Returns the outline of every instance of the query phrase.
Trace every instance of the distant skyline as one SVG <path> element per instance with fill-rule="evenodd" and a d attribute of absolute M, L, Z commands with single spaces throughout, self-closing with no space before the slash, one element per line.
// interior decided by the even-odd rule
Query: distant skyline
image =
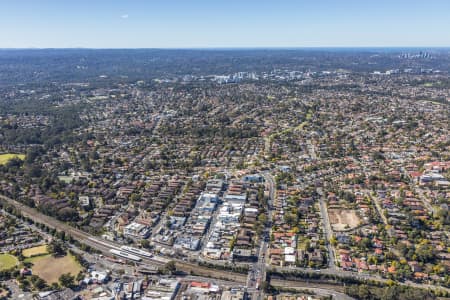
<path fill-rule="evenodd" d="M 218 1 L 212 0 L 79 0 L 75 1 L 51 0 L 0 0 L 0 48 L 241 48 L 354 47 L 450 47 L 450 1 L 446 0 L 297 0 L 239 0 Z"/>

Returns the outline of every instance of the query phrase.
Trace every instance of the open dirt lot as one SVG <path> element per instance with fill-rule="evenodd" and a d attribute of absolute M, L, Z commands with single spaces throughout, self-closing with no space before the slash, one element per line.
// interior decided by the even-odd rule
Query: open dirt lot
<path fill-rule="evenodd" d="M 68 273 L 75 276 L 82 270 L 82 267 L 77 263 L 73 257 L 69 255 L 64 257 L 58 257 L 56 258 L 50 255 L 40 256 L 33 259 L 32 260 L 33 263 L 32 272 L 37 275 L 43 279 L 48 283 L 58 282 L 59 277 L 63 274 Z"/>
<path fill-rule="evenodd" d="M 349 230 L 355 228 L 360 225 L 361 221 L 357 214 L 355 210 L 347 209 L 334 208 L 330 208 L 328 211 L 330 221 L 333 231 L 342 231 Z"/>

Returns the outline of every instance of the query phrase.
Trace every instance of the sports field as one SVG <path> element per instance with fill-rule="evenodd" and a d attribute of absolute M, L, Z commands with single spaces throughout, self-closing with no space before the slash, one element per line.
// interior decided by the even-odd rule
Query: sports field
<path fill-rule="evenodd" d="M 22 253 L 24 257 L 29 257 L 39 255 L 47 254 L 47 247 L 46 245 L 42 245 L 40 246 L 34 247 L 23 250 Z"/>
<path fill-rule="evenodd" d="M 11 255 L 7 254 L 0 254 L 0 270 L 7 270 L 17 265 L 18 263 L 18 262 L 17 258 Z"/>
<path fill-rule="evenodd" d="M 8 153 L 6 154 L 0 154 L 0 165 L 6 164 L 11 159 L 16 157 L 24 161 L 25 155 L 21 154 L 14 154 Z"/>
<path fill-rule="evenodd" d="M 82 268 L 73 256 L 69 255 L 62 257 L 54 257 L 50 255 L 46 255 L 35 257 L 30 259 L 33 263 L 33 274 L 37 275 L 43 279 L 50 284 L 54 282 L 58 282 L 59 277 L 63 274 L 69 273 L 75 277 L 82 269 Z"/>

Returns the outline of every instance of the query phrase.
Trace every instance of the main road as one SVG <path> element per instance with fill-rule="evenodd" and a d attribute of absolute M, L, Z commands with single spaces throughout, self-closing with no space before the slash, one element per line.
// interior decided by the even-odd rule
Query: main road
<path fill-rule="evenodd" d="M 334 270 L 336 269 L 335 260 L 335 254 L 333 246 L 331 243 L 331 241 L 333 237 L 333 232 L 330 224 L 329 217 L 326 205 L 324 201 L 324 194 L 322 188 L 318 187 L 316 191 L 319 195 L 319 205 L 321 216 L 323 223 L 323 228 L 325 236 L 327 240 L 326 244 L 328 251 L 328 261 L 329 269 Z"/>
<path fill-rule="evenodd" d="M 347 296 L 344 292 L 345 288 L 341 285 L 324 284 L 311 282 L 304 282 L 285 280 L 276 279 L 272 279 L 271 284 L 276 287 L 295 289 L 301 291 L 311 291 L 320 296 L 325 297 L 332 297 L 336 300 L 355 300 L 354 298 Z"/>
<path fill-rule="evenodd" d="M 336 258 L 334 249 L 331 243 L 333 236 L 333 232 L 330 224 L 329 217 L 326 205 L 324 199 L 325 196 L 321 187 L 318 187 L 316 190 L 319 197 L 319 207 L 321 215 L 321 218 L 323 222 L 323 228 L 326 240 L 327 240 L 326 244 L 328 252 L 328 264 L 330 270 L 336 270 L 335 259 Z M 310 156 L 313 160 L 317 160 L 317 155 L 316 151 L 315 146 L 309 138 L 307 141 L 308 149 Z"/>
<path fill-rule="evenodd" d="M 252 269 L 249 271 L 247 283 L 247 287 L 252 293 L 252 300 L 260 300 L 264 298 L 264 292 L 261 288 L 261 283 L 266 280 L 266 260 L 268 256 L 266 255 L 269 245 L 269 238 L 272 221 L 272 206 L 275 195 L 275 182 L 272 176 L 269 172 L 263 172 L 262 175 L 267 183 L 266 187 L 269 191 L 269 195 L 267 205 L 268 220 L 262 234 L 260 246 L 258 250 L 257 257 L 258 259 L 256 263 L 252 265 Z M 258 281 L 259 281 L 259 287 L 256 286 Z"/>

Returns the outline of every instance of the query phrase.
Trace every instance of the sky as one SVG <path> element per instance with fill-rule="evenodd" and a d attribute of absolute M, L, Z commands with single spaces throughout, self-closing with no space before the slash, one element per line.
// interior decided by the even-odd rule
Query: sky
<path fill-rule="evenodd" d="M 0 48 L 195 48 L 312 47 L 450 47 L 450 0 L 258 0 L 0 0 Z"/>

